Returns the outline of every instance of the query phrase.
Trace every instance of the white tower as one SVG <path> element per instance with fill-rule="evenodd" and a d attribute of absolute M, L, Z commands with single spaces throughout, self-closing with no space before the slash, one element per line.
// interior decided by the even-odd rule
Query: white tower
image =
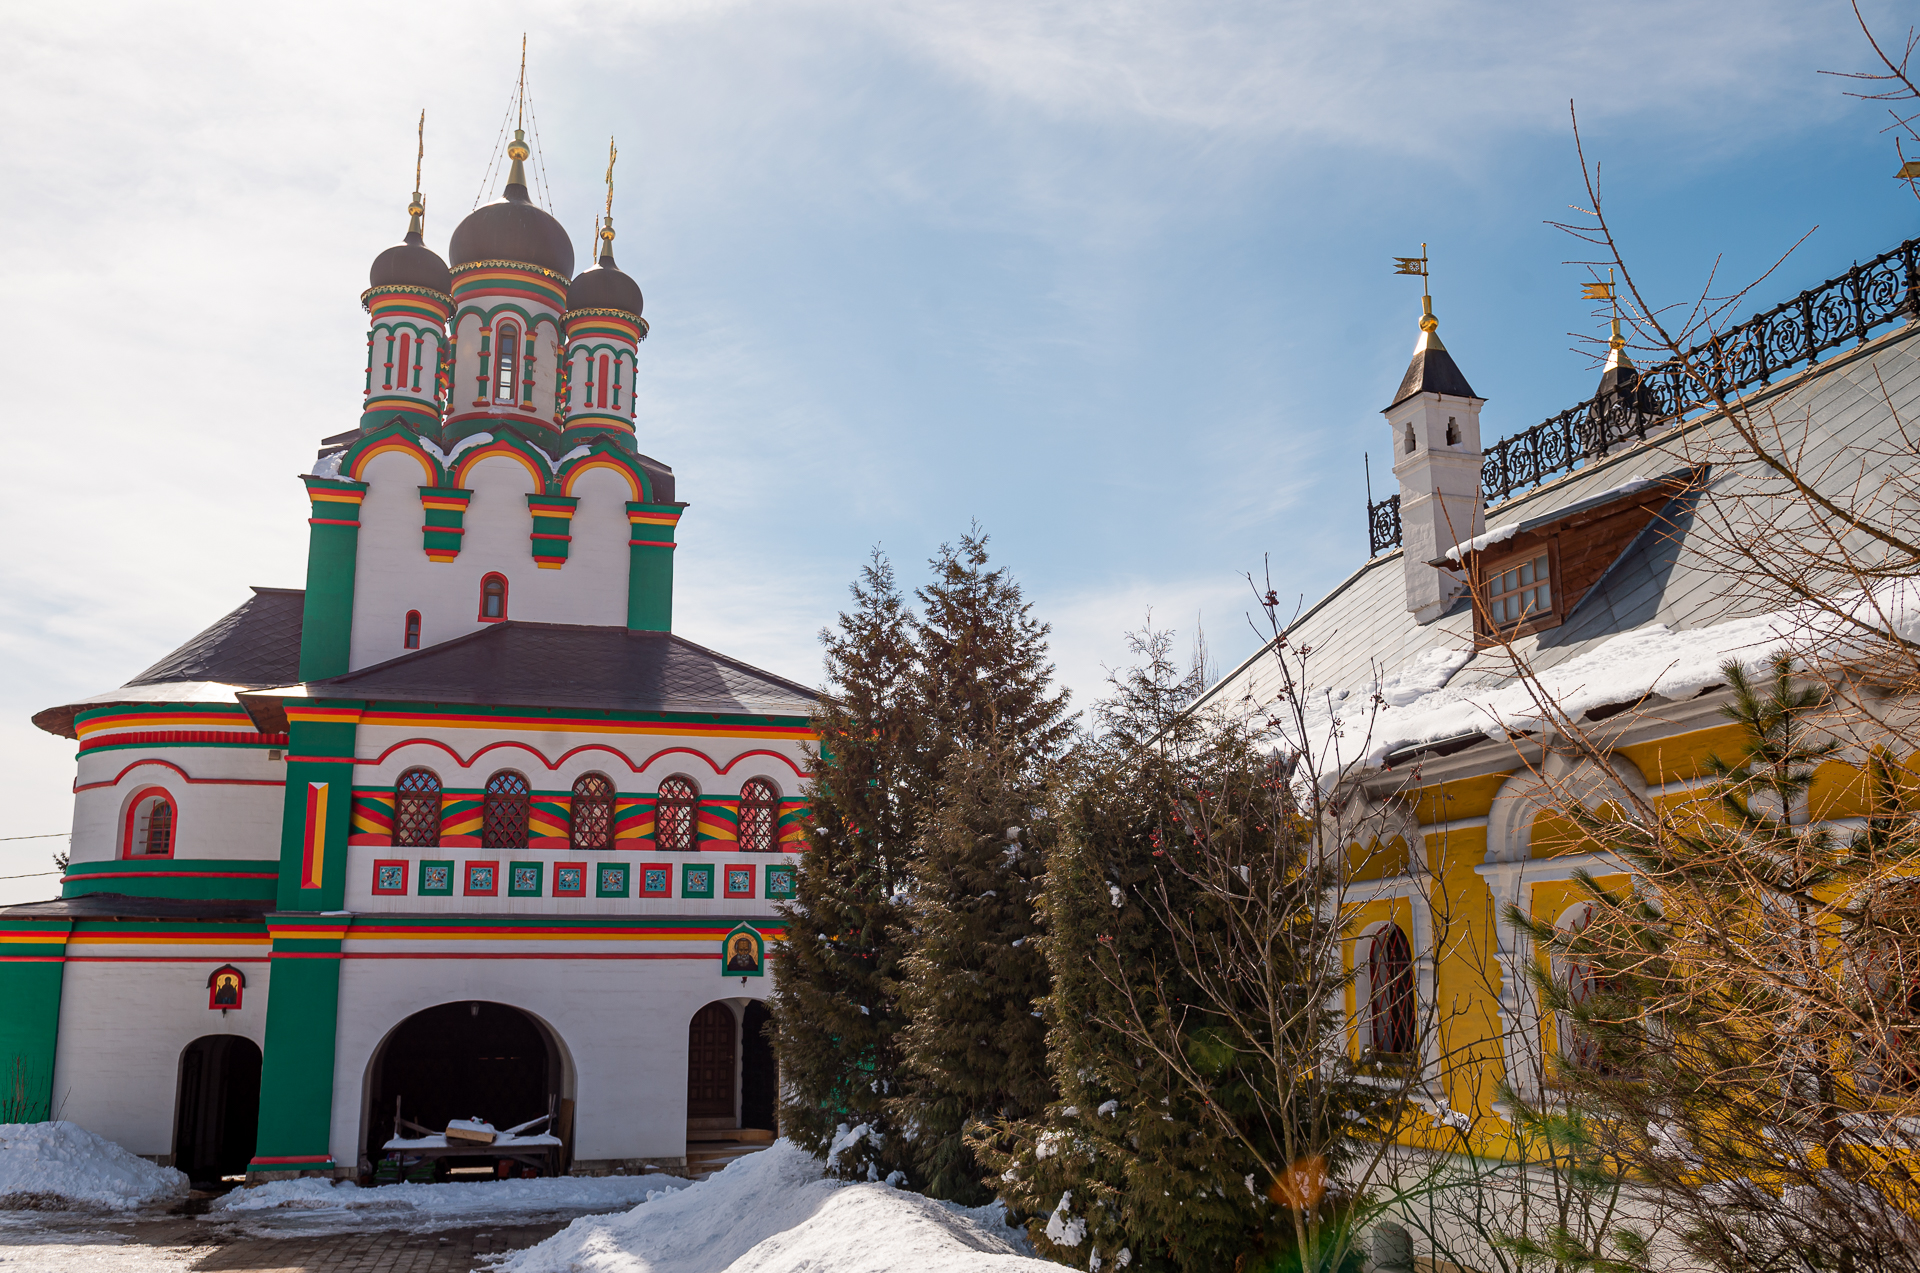
<path fill-rule="evenodd" d="M 1482 459 L 1479 413 L 1484 401 L 1476 396 L 1439 338 L 1429 296 L 1423 295 L 1421 330 L 1409 367 L 1392 404 L 1384 411 L 1391 434 L 1395 474 L 1399 482 L 1406 606 L 1423 625 L 1441 616 L 1466 587 L 1459 573 L 1429 565 L 1459 544 L 1481 534 L 1484 528 L 1480 482 Z"/>

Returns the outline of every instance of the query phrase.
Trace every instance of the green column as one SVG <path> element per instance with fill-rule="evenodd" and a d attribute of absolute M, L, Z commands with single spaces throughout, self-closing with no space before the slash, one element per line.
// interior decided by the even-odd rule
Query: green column
<path fill-rule="evenodd" d="M 311 504 L 309 557 L 304 605 L 299 671 L 302 681 L 318 680 L 348 672 L 360 503 L 368 487 L 365 482 L 304 476 Z"/>
<path fill-rule="evenodd" d="M 283 813 L 277 912 L 267 918 L 273 941 L 257 1152 L 247 1171 L 256 1178 L 284 1173 L 331 1172 L 336 1166 L 328 1155 L 341 945 L 350 919 L 336 913 L 343 907 L 357 727 L 364 703 L 294 699 L 284 704 L 289 726 L 288 764 Z"/>
<path fill-rule="evenodd" d="M 671 631 L 673 579 L 673 555 L 678 521 L 687 504 L 658 504 L 629 502 L 626 506 L 630 524 L 630 570 L 627 626 L 631 631 Z"/>
<path fill-rule="evenodd" d="M 35 1122 L 50 1119 L 65 947 L 73 922 L 65 919 L 19 919 L 0 924 L 0 934 L 8 939 L 0 948 L 0 1022 L 0 1122 Z"/>
<path fill-rule="evenodd" d="M 331 1174 L 337 1166 L 329 1151 L 336 1031 L 338 1015 L 340 949 L 350 918 L 273 914 L 266 918 L 272 937 L 272 958 L 256 1154 L 246 1170 L 252 1179 L 270 1179 L 309 1173 Z"/>

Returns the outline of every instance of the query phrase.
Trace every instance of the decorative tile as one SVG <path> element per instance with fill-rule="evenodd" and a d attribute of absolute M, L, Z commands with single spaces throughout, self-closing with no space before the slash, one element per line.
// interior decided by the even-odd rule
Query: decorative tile
<path fill-rule="evenodd" d="M 723 876 L 723 891 L 725 897 L 733 899 L 750 899 L 754 897 L 754 866 L 746 864 L 729 864 L 724 867 Z"/>
<path fill-rule="evenodd" d="M 595 866 L 596 897 L 628 897 L 630 888 L 630 866 L 625 863 L 602 863 Z"/>
<path fill-rule="evenodd" d="M 715 892 L 715 881 L 716 867 L 706 863 L 694 864 L 690 863 L 682 865 L 682 878 L 681 897 L 687 899 L 713 899 Z"/>
<path fill-rule="evenodd" d="M 640 876 L 640 888 L 639 895 L 643 897 L 666 898 L 672 896 L 671 877 L 671 866 L 665 863 L 644 863 L 639 866 Z"/>
<path fill-rule="evenodd" d="M 541 897 L 544 892 L 543 881 L 544 863 L 511 862 L 508 867 L 509 896 L 522 897 Z"/>
<path fill-rule="evenodd" d="M 558 862 L 554 864 L 553 881 L 553 897 L 583 897 L 585 893 L 586 867 L 584 863 L 570 862 Z"/>
<path fill-rule="evenodd" d="M 769 899 L 782 900 L 795 898 L 797 890 L 797 867 L 791 864 L 768 865 L 765 870 L 765 897 Z"/>
<path fill-rule="evenodd" d="M 498 896 L 499 890 L 498 865 L 496 861 L 469 861 L 465 863 L 465 883 L 464 894 L 468 896 Z"/>
<path fill-rule="evenodd" d="M 453 896 L 454 861 L 424 860 L 419 863 L 418 886 L 418 896 Z"/>
<path fill-rule="evenodd" d="M 407 881 L 408 863 L 403 860 L 375 860 L 372 891 L 376 895 L 404 895 L 407 891 Z"/>

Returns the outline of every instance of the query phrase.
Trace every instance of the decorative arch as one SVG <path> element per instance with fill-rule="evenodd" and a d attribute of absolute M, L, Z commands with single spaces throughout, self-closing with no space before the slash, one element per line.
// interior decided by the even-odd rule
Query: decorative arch
<path fill-rule="evenodd" d="M 575 485 L 585 473 L 600 469 L 612 470 L 628 481 L 632 503 L 652 503 L 652 495 L 645 473 L 619 448 L 603 439 L 594 443 L 588 453 L 566 463 L 559 470 L 560 493 L 569 496 L 575 495 Z"/>
<path fill-rule="evenodd" d="M 534 481 L 535 493 L 545 493 L 550 479 L 550 474 L 545 456 L 531 445 L 512 437 L 497 437 L 492 441 L 462 452 L 453 465 L 451 486 L 458 488 L 469 488 L 472 469 L 483 460 L 498 456 L 509 458 L 520 464 Z"/>
<path fill-rule="evenodd" d="M 397 452 L 407 454 L 420 463 L 425 479 L 424 485 L 439 486 L 444 484 L 445 471 L 437 459 L 427 452 L 413 432 L 403 424 L 391 423 L 354 442 L 342 458 L 341 473 L 361 482 L 366 468 L 377 456 Z"/>
<path fill-rule="evenodd" d="M 119 858 L 150 859 L 175 857 L 179 825 L 178 799 L 164 786 L 148 785 L 135 790 L 125 802 Z"/>
<path fill-rule="evenodd" d="M 482 326 L 491 331 L 499 320 L 517 320 L 524 325 L 523 336 L 533 336 L 541 325 L 552 327 L 556 339 L 561 337 L 560 323 L 556 316 L 534 310 L 520 303 L 508 301 L 486 306 L 471 302 L 460 306 L 451 319 L 456 331 L 459 323 L 469 316 L 478 318 Z"/>
<path fill-rule="evenodd" d="M 405 739 L 392 744 L 370 763 L 378 766 L 400 749 L 411 746 L 428 746 L 444 752 L 461 768 L 469 768 L 490 751 L 504 748 L 521 750 L 534 757 L 548 770 L 555 770 L 574 756 L 591 751 L 602 752 L 619 760 L 636 775 L 664 758 L 673 755 L 689 755 L 705 763 L 713 774 L 722 777 L 743 761 L 753 757 L 768 757 L 778 760 L 792 770 L 797 778 L 805 779 L 811 775 L 785 754 L 768 749 L 755 749 L 744 752 L 723 766 L 701 751 L 683 746 L 670 746 L 651 753 L 637 763 L 626 754 L 609 745 L 601 743 L 580 744 L 551 761 L 530 743 L 514 739 L 498 740 L 486 744 L 464 758 L 452 747 L 440 739 L 420 737 Z M 169 763 L 157 761 L 142 761 L 137 763 Z"/>
<path fill-rule="evenodd" d="M 1493 799 L 1488 817 L 1486 863 L 1530 861 L 1533 823 L 1537 816 L 1571 796 L 1592 810 L 1612 801 L 1624 809 L 1631 807 L 1635 797 L 1646 800 L 1649 787 L 1636 766 L 1615 754 L 1605 768 L 1588 759 L 1571 760 L 1555 754 L 1539 770 L 1521 769 L 1509 777 Z"/>

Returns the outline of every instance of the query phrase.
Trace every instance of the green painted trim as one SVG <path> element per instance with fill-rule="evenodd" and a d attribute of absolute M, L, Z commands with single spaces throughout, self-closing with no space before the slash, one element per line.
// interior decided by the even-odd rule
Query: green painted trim
<path fill-rule="evenodd" d="M 164 897 L 191 900 L 234 900 L 273 901 L 276 897 L 279 862 L 273 859 L 168 859 L 152 860 L 114 859 L 70 864 L 62 882 L 62 897 L 71 898 L 103 892 L 138 897 Z M 233 878 L 249 875 L 265 878 Z"/>
<path fill-rule="evenodd" d="M 104 743 L 85 746 L 80 750 L 85 756 L 108 751 L 133 748 L 156 749 L 197 748 L 207 747 L 218 748 L 251 748 L 257 750 L 284 748 L 287 744 L 274 742 L 167 742 Z"/>
<path fill-rule="evenodd" d="M 13 936 L 45 939 L 6 943 L 6 956 L 0 959 L 0 1003 L 7 1005 L 0 1015 L 0 1121 L 43 1122 L 52 1116 L 53 1082 L 63 981 L 65 945 L 73 924 L 65 919 L 28 919 L 7 921 L 4 928 Z"/>
<path fill-rule="evenodd" d="M 676 542 L 677 526 L 630 526 L 630 540 L 649 539 L 657 542 L 646 544 L 630 542 L 629 588 L 627 627 L 633 631 L 672 631 L 674 548 L 664 545 Z M 685 505 L 665 506 L 631 502 L 626 505 L 628 512 L 680 511 Z"/>
<path fill-rule="evenodd" d="M 357 505 L 315 499 L 310 527 L 309 556 L 303 612 L 299 674 L 303 681 L 316 681 L 348 672 L 359 526 Z M 369 486 L 362 482 L 307 476 L 303 478 L 311 495 L 321 490 L 352 490 L 364 493 Z M 349 517 L 341 517 L 341 510 L 350 510 Z M 323 524 L 348 521 L 352 524 Z"/>
<path fill-rule="evenodd" d="M 276 939 L 273 945 L 256 1158 L 328 1156 L 339 996 L 340 942 Z M 310 1164 L 250 1163 L 249 1172 L 329 1170 L 331 1159 Z M 316 954 L 324 957 L 291 957 Z"/>
<path fill-rule="evenodd" d="M 644 711 L 611 709 L 539 707 L 530 708 L 375 700 L 366 703 L 369 713 L 403 712 L 410 715 L 463 717 L 492 716 L 516 718 L 675 724 L 760 724 L 778 726 L 807 726 L 810 718 L 799 715 L 769 715 Z M 481 788 L 445 787 L 444 794 L 480 794 Z"/>
<path fill-rule="evenodd" d="M 277 897 L 280 908 L 290 911 L 329 911 L 343 908 L 355 771 L 353 760 L 358 723 L 290 720 L 289 756 L 324 758 L 289 760 L 284 796 Z M 329 783 L 325 837 L 320 888 L 303 888 L 306 805 L 310 783 Z M 332 702 L 330 706 L 357 707 L 361 704 Z"/>

